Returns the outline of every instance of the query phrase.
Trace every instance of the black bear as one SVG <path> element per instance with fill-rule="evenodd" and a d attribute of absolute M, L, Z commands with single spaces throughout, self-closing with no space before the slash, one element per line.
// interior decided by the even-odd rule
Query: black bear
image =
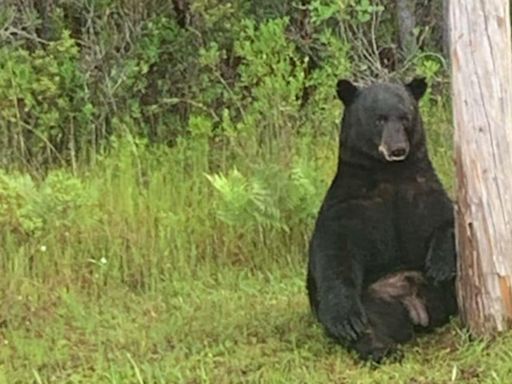
<path fill-rule="evenodd" d="M 337 94 L 345 106 L 341 126 L 338 168 L 320 209 L 309 247 L 307 286 L 311 307 L 329 336 L 354 349 L 362 358 L 379 361 L 393 351 L 396 345 L 410 340 L 414 335 L 414 330 L 430 330 L 447 322 L 457 309 L 455 290 L 456 258 L 453 207 L 434 170 L 427 152 L 424 129 L 418 106 L 418 102 L 428 88 L 424 79 L 414 79 L 409 84 L 377 83 L 361 89 L 347 80 L 337 81 Z M 406 289 L 398 288 L 405 281 Z M 389 294 L 380 294 L 387 289 Z"/>

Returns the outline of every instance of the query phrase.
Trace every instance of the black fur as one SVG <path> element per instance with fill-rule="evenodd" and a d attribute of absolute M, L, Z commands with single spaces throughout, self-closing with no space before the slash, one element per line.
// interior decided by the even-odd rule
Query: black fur
<path fill-rule="evenodd" d="M 362 356 L 377 360 L 390 345 L 411 340 L 414 327 L 407 312 L 398 301 L 390 303 L 367 295 L 370 285 L 390 273 L 401 271 L 418 271 L 425 277 L 426 285 L 422 289 L 430 319 L 430 328 L 444 324 L 456 310 L 454 281 L 456 262 L 453 228 L 454 222 L 452 205 L 436 174 L 428 157 L 423 126 L 417 103 L 426 90 L 425 80 L 417 79 L 406 85 L 380 83 L 364 88 L 358 88 L 346 80 L 338 82 L 337 89 L 338 96 L 345 106 L 341 127 L 338 169 L 321 207 L 310 243 L 307 285 L 311 307 L 331 337 L 357 350 Z M 407 146 L 407 152 L 395 150 Z M 392 340 L 383 347 L 382 340 Z"/>

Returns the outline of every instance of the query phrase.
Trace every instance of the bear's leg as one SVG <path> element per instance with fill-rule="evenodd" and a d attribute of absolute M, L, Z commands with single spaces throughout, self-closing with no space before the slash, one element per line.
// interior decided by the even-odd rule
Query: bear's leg
<path fill-rule="evenodd" d="M 404 343 L 414 338 L 414 327 L 428 327 L 430 321 L 425 294 L 427 295 L 430 303 L 434 326 L 441 322 L 445 313 L 445 304 L 439 302 L 441 292 L 438 288 L 432 289 L 420 271 L 401 271 L 386 275 L 368 287 L 363 296 L 363 304 L 369 319 L 369 324 L 364 333 L 352 346 L 358 353 L 361 358 L 378 362 L 385 357 L 393 354 L 398 344 Z"/>
<path fill-rule="evenodd" d="M 421 288 L 426 284 L 426 280 L 421 272 L 409 270 L 411 271 L 399 271 L 385 276 L 372 284 L 368 289 L 368 293 L 373 297 L 388 300 L 396 299 L 402 303 L 409 313 L 409 317 L 414 325 L 428 326 L 428 315 L 423 297 L 419 293 Z"/>
<path fill-rule="evenodd" d="M 330 226 L 315 232 L 310 247 L 310 258 L 308 266 L 308 279 L 307 286 L 310 303 L 320 322 L 329 336 L 342 343 L 349 342 L 358 338 L 365 328 L 367 320 L 361 301 L 361 297 L 364 266 L 362 261 L 366 256 L 353 241 L 337 233 L 338 227 Z"/>
<path fill-rule="evenodd" d="M 401 302 L 396 299 L 386 300 L 369 295 L 365 295 L 363 302 L 368 318 L 369 325 L 365 331 L 351 346 L 362 359 L 378 363 L 387 357 L 392 357 L 397 351 L 397 345 L 402 344 L 414 338 L 414 327 L 407 310 Z"/>
<path fill-rule="evenodd" d="M 457 305 L 454 279 L 440 284 L 427 279 L 416 279 L 417 273 L 401 272 L 383 278 L 369 287 L 363 298 L 363 305 L 368 317 L 368 325 L 365 331 L 351 346 L 362 359 L 379 362 L 395 353 L 398 345 L 405 343 L 414 338 L 415 331 L 429 332 L 447 323 L 451 317 L 457 313 Z M 411 300 L 413 304 L 408 306 L 407 300 Z"/>
<path fill-rule="evenodd" d="M 419 291 L 419 294 L 424 300 L 429 319 L 429 323 L 427 327 L 418 327 L 417 330 L 430 331 L 447 323 L 451 317 L 457 314 L 458 309 L 456 296 L 455 283 L 455 279 L 440 283 L 433 282 L 428 278 L 427 284 L 422 286 Z"/>

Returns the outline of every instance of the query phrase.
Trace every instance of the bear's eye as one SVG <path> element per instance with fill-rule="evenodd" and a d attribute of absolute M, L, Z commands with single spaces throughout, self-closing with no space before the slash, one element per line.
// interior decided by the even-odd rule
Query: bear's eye
<path fill-rule="evenodd" d="M 409 124 L 410 121 L 408 116 L 404 115 L 400 116 L 400 121 L 404 124 Z"/>
<path fill-rule="evenodd" d="M 384 115 L 379 115 L 376 120 L 377 124 L 383 124 L 387 122 L 388 121 L 388 117 Z"/>

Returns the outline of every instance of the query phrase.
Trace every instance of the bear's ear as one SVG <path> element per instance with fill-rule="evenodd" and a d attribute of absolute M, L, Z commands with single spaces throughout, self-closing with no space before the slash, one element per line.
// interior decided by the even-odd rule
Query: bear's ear
<path fill-rule="evenodd" d="M 351 104 L 355 98 L 359 90 L 355 85 L 348 80 L 342 79 L 337 82 L 336 89 L 338 97 L 343 103 L 346 107 Z"/>
<path fill-rule="evenodd" d="M 422 78 L 414 78 L 412 81 L 405 85 L 406 87 L 415 99 L 418 102 L 425 93 L 427 88 L 427 84 L 425 78 L 421 77 Z"/>

